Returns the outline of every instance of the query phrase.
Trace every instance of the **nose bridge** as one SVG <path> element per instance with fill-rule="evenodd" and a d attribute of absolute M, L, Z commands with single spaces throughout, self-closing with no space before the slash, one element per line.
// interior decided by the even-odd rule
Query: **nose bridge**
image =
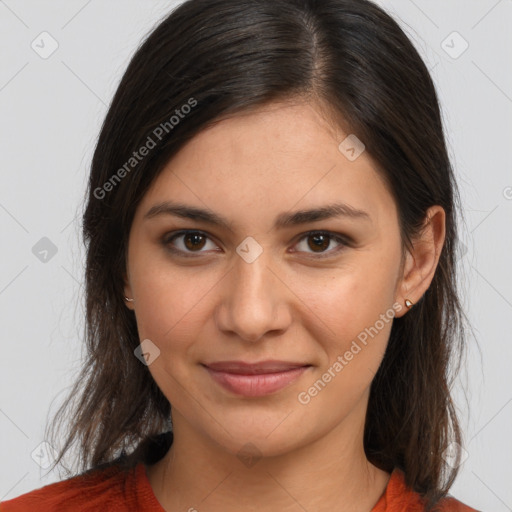
<path fill-rule="evenodd" d="M 238 260 L 235 260 L 234 276 L 235 284 L 234 288 L 236 293 L 240 292 L 239 300 L 243 301 L 258 300 L 264 298 L 265 293 L 270 286 L 273 276 L 268 267 L 269 263 L 268 251 L 266 251 L 252 261 L 247 260 L 239 256 Z M 268 304 L 271 301 L 264 301 Z"/>
<path fill-rule="evenodd" d="M 242 338 L 249 341 L 256 341 L 270 330 L 281 330 L 285 328 L 289 319 L 286 309 L 285 299 L 282 285 L 270 269 L 270 261 L 271 251 L 263 251 L 263 248 L 257 249 L 250 240 L 247 245 L 242 244 L 238 247 L 232 270 L 229 274 L 230 284 L 222 300 L 217 320 L 218 327 L 222 330 L 235 332 Z"/>

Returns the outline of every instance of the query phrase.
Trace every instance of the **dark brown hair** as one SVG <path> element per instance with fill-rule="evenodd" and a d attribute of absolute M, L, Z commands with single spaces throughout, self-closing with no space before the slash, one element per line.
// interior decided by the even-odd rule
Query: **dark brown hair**
<path fill-rule="evenodd" d="M 439 103 L 431 76 L 412 43 L 391 16 L 367 0 L 190 0 L 177 7 L 148 36 L 136 51 L 119 85 L 102 126 L 93 157 L 83 218 L 83 233 L 87 252 L 85 273 L 87 358 L 68 398 L 53 419 L 51 435 L 69 413 L 66 440 L 54 465 L 77 443 L 80 472 L 116 463 L 128 468 L 141 461 L 152 463 L 163 456 L 173 439 L 169 424 L 171 405 L 154 382 L 147 367 L 134 356 L 139 340 L 134 313 L 125 306 L 123 290 L 128 237 L 136 206 L 162 169 L 187 141 L 215 120 L 253 109 L 273 101 L 292 99 L 316 100 L 347 133 L 355 134 L 365 145 L 389 187 L 397 204 L 404 251 L 421 229 L 429 206 L 441 205 L 446 213 L 446 239 L 432 284 L 418 303 L 403 317 L 394 319 L 387 351 L 372 383 L 363 441 L 368 458 L 375 465 L 389 472 L 396 467 L 405 472 L 406 483 L 426 498 L 430 507 L 446 494 L 458 471 L 445 464 L 442 454 L 451 441 L 461 443 L 461 434 L 450 393 L 450 382 L 461 359 L 464 337 L 464 318 L 456 288 L 456 259 L 458 194 L 445 143 Z M 130 160 L 150 139 L 156 144 L 142 159 Z"/>

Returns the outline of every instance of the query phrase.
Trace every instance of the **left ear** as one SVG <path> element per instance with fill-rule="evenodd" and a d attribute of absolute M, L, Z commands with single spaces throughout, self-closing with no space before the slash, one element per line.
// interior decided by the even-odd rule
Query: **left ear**
<path fill-rule="evenodd" d="M 401 278 L 397 284 L 397 290 L 395 300 L 404 307 L 395 316 L 400 317 L 410 309 L 405 306 L 405 299 L 410 300 L 414 304 L 419 301 L 432 282 L 445 239 L 445 211 L 441 206 L 437 205 L 429 208 L 427 212 L 421 233 L 413 241 L 413 247 L 407 250 Z"/>

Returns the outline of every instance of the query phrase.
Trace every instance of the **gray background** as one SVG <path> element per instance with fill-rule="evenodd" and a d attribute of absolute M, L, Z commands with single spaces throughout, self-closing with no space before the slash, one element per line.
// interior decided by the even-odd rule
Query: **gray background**
<path fill-rule="evenodd" d="M 72 1 L 0 0 L 0 213 L 1 251 L 0 284 L 0 334 L 4 356 L 0 358 L 0 499 L 8 499 L 58 480 L 60 475 L 42 470 L 52 453 L 42 439 L 49 410 L 55 412 L 79 368 L 81 355 L 83 250 L 81 246 L 79 214 L 94 143 L 108 105 L 124 69 L 142 37 L 177 3 L 166 1 Z M 512 276 L 509 257 L 512 250 L 512 173 L 509 153 L 512 131 L 512 78 L 510 52 L 512 45 L 512 1 L 414 0 L 383 0 L 379 2 L 397 19 L 428 64 L 440 95 L 449 148 L 462 191 L 466 221 L 462 235 L 467 250 L 460 259 L 465 303 L 479 346 L 471 336 L 466 370 L 459 378 L 455 394 L 464 429 L 467 456 L 451 493 L 479 510 L 512 511 L 512 390 L 511 363 Z M 51 50 L 52 38 L 39 35 L 46 30 L 59 46 L 53 54 L 43 59 L 39 53 Z"/>

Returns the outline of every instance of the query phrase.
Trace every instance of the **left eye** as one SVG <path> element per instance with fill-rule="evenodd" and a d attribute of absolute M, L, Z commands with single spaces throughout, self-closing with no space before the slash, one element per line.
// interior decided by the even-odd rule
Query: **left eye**
<path fill-rule="evenodd" d="M 317 231 L 313 231 L 304 234 L 296 245 L 299 246 L 304 243 L 303 249 L 294 250 L 293 252 L 308 252 L 307 248 L 313 250 L 308 254 L 314 254 L 323 257 L 334 252 L 336 253 L 350 243 L 347 239 L 341 236 L 331 232 Z M 209 249 L 215 249 L 216 245 L 210 240 L 208 235 L 199 231 L 182 231 L 165 237 L 162 241 L 165 247 L 175 253 L 185 256 L 189 256 L 195 253 L 201 253 L 204 248 L 208 249 L 207 244 L 208 239 L 213 246 Z M 330 245 L 334 240 L 340 247 L 334 249 L 326 250 Z M 180 240 L 180 243 L 176 243 L 175 240 Z"/>
<path fill-rule="evenodd" d="M 334 233 L 328 232 L 309 232 L 302 237 L 297 245 L 298 247 L 303 242 L 308 248 L 313 250 L 313 254 L 318 254 L 321 258 L 325 254 L 329 255 L 333 252 L 338 252 L 344 246 L 349 245 L 346 239 Z M 330 245 L 333 240 L 341 246 L 341 247 L 327 251 L 326 250 Z"/>

